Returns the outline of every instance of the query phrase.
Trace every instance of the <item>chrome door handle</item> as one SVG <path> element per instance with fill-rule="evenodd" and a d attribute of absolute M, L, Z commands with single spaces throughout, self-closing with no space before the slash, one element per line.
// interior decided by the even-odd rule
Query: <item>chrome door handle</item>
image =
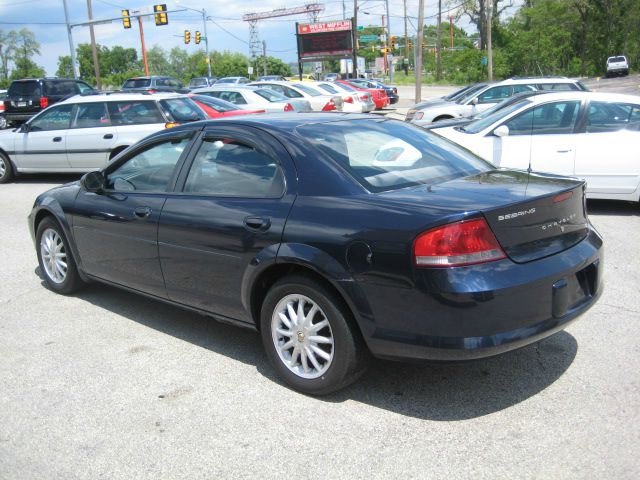
<path fill-rule="evenodd" d="M 572 149 L 560 149 L 556 151 L 558 152 L 556 153 L 567 153 L 572 151 Z"/>
<path fill-rule="evenodd" d="M 266 231 L 270 228 L 271 224 L 271 219 L 266 217 L 252 216 L 247 216 L 244 220 L 244 225 L 247 230 L 257 232 L 262 232 Z"/>
<path fill-rule="evenodd" d="M 152 212 L 152 209 L 148 207 L 136 207 L 134 211 L 134 215 L 139 218 L 146 218 L 150 216 Z"/>

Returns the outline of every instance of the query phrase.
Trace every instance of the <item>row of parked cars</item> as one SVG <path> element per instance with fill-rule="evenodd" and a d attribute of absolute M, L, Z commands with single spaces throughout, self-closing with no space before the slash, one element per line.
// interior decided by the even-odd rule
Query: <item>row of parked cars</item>
<path fill-rule="evenodd" d="M 416 105 L 407 112 L 406 121 L 418 125 L 462 146 L 499 167 L 538 171 L 582 178 L 587 181 L 587 196 L 591 198 L 640 201 L 640 155 L 637 150 L 640 140 L 640 96 L 590 92 L 578 81 L 561 77 L 507 79 L 501 82 L 470 85 L 444 97 L 431 99 Z"/>

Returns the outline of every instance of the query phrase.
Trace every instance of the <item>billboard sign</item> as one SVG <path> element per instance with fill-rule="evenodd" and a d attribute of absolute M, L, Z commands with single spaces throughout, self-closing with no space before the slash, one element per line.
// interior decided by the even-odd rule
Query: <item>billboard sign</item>
<path fill-rule="evenodd" d="M 310 24 L 297 24 L 298 55 L 300 59 L 308 58 L 334 56 L 343 56 L 352 55 L 353 51 L 352 24 L 350 20 L 343 20 L 332 22 L 322 22 Z"/>

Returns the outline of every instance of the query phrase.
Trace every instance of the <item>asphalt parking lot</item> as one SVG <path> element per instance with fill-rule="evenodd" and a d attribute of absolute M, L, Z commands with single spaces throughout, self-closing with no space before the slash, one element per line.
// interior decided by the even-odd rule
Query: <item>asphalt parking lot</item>
<path fill-rule="evenodd" d="M 0 186 L 0 258 L 4 259 L 0 279 L 0 479 L 185 478 L 587 478 L 637 479 L 640 474 L 637 459 L 640 453 L 640 350 L 637 339 L 640 320 L 640 259 L 636 242 L 640 231 L 640 206 L 623 202 L 589 202 L 590 218 L 606 239 L 605 291 L 599 303 L 568 329 L 538 344 L 500 357 L 461 365 L 409 365 L 376 361 L 360 382 L 337 394 L 321 399 L 303 396 L 282 386 L 269 366 L 257 335 L 97 283 L 76 296 L 62 297 L 47 289 L 38 275 L 35 254 L 25 219 L 37 194 L 70 178 L 38 175 Z"/>

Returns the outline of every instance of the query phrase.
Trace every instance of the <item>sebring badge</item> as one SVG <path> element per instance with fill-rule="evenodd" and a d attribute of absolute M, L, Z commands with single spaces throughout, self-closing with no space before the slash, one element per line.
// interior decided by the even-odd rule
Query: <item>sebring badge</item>
<path fill-rule="evenodd" d="M 536 209 L 534 208 L 530 208 L 532 209 L 515 212 L 509 214 L 501 215 L 498 216 L 498 221 L 502 221 L 512 219 L 518 217 L 527 215 L 535 213 Z"/>

